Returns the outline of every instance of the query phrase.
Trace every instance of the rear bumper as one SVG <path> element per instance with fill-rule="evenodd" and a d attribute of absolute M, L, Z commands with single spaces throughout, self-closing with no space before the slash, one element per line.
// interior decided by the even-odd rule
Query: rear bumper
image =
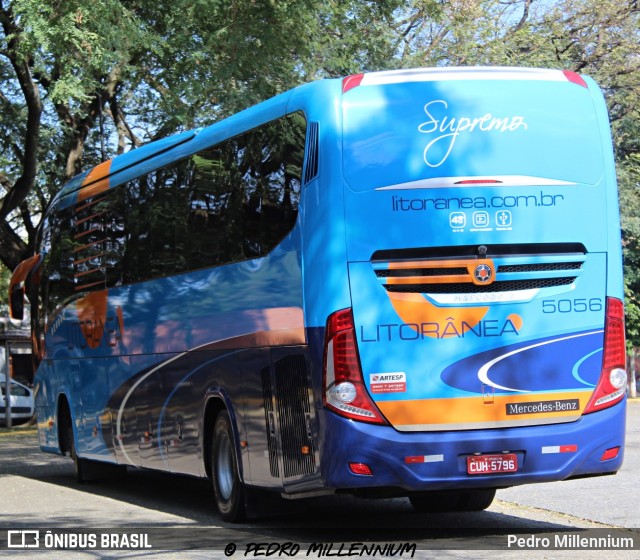
<path fill-rule="evenodd" d="M 322 432 L 320 449 L 322 475 L 326 486 L 337 489 L 358 489 L 391 487 L 417 491 L 494 487 L 506 487 L 524 484 L 564 480 L 568 478 L 613 473 L 619 470 L 622 464 L 626 417 L 626 400 L 611 408 L 581 417 L 578 421 L 564 424 L 475 431 L 403 433 L 387 426 L 378 426 L 346 420 L 326 410 L 321 410 Z M 505 450 L 518 455 L 518 471 L 514 473 L 467 475 L 466 456 L 476 453 L 501 453 Z M 354 475 L 348 468 L 349 462 L 366 463 L 373 472 L 372 476 Z M 613 459 L 600 461 L 604 451 L 619 446 L 621 452 Z"/>

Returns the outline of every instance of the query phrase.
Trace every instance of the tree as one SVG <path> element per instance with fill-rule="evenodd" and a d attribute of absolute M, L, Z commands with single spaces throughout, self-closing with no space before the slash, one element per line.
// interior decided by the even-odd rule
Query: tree
<path fill-rule="evenodd" d="M 0 0 L 0 78 L 0 115 L 3 125 L 0 135 L 0 182 L 5 192 L 0 205 L 0 260 L 11 269 L 33 245 L 37 220 L 59 186 L 81 170 L 130 147 L 210 121 L 275 94 L 300 80 L 299 65 L 310 49 L 309 37 L 317 35 L 315 12 L 319 7 L 319 1 L 194 0 L 150 1 L 87 0 Z"/>

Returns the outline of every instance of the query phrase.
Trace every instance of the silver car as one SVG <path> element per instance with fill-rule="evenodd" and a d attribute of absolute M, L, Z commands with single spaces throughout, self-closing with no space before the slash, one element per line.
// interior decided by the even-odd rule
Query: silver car
<path fill-rule="evenodd" d="M 34 414 L 34 398 L 33 391 L 28 387 L 16 381 L 11 380 L 10 392 L 11 412 L 12 423 L 19 423 L 31 419 Z M 0 378 L 0 425 L 6 425 L 6 381 L 3 374 Z"/>

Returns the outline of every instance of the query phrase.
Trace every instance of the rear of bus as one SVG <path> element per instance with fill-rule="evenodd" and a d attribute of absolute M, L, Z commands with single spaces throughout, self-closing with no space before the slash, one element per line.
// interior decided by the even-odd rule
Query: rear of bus
<path fill-rule="evenodd" d="M 471 68 L 467 69 L 401 71 L 351 76 L 343 81 L 342 111 L 345 236 L 351 307 L 334 313 L 326 323 L 323 389 L 324 408 L 321 435 L 324 481 L 333 488 L 384 488 L 406 492 L 492 488 L 616 472 L 623 458 L 626 395 L 622 270 L 618 202 L 608 118 L 602 94 L 590 78 L 555 70 Z"/>

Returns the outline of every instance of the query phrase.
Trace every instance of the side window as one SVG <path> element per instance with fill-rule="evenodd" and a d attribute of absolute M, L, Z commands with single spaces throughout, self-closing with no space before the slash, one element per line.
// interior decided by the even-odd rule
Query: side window
<path fill-rule="evenodd" d="M 47 315 L 51 315 L 63 302 L 73 297 L 74 293 L 73 262 L 73 244 L 71 228 L 71 209 L 64 209 L 51 214 L 47 219 L 42 242 L 41 252 L 46 254 L 41 285 L 42 300 L 46 307 Z"/>
<path fill-rule="evenodd" d="M 177 163 L 130 182 L 123 188 L 126 247 L 122 268 L 125 284 L 263 256 L 273 249 L 294 226 L 297 218 L 305 144 L 306 122 L 303 114 L 293 114 L 218 144 Z"/>
<path fill-rule="evenodd" d="M 305 116 L 295 113 L 244 133 L 169 166 L 164 167 L 52 214 L 45 229 L 47 238 L 42 244 L 50 247 L 45 272 L 48 276 L 42 287 L 49 315 L 66 301 L 86 292 L 264 256 L 274 249 L 294 226 L 297 220 L 306 132 Z"/>
<path fill-rule="evenodd" d="M 189 268 L 193 269 L 216 264 L 223 264 L 263 256 L 272 250 L 293 227 L 297 219 L 305 141 L 306 123 L 303 115 L 296 113 L 243 134 L 193 156 L 193 174 L 190 198 L 190 229 L 192 245 Z"/>
<path fill-rule="evenodd" d="M 174 165 L 159 169 L 147 175 L 136 179 L 118 189 L 123 197 L 126 244 L 123 270 L 125 283 L 134 282 L 171 275 L 185 270 L 187 263 L 185 251 L 188 244 L 188 188 L 190 172 L 188 159 Z"/>
<path fill-rule="evenodd" d="M 38 251 L 46 255 L 40 283 L 40 292 L 41 302 L 45 304 L 47 313 L 50 317 L 60 306 L 84 292 L 108 288 L 123 283 L 123 259 L 125 236 L 122 207 L 119 189 L 112 189 L 93 198 L 80 202 L 73 206 L 51 212 L 46 218 Z"/>

